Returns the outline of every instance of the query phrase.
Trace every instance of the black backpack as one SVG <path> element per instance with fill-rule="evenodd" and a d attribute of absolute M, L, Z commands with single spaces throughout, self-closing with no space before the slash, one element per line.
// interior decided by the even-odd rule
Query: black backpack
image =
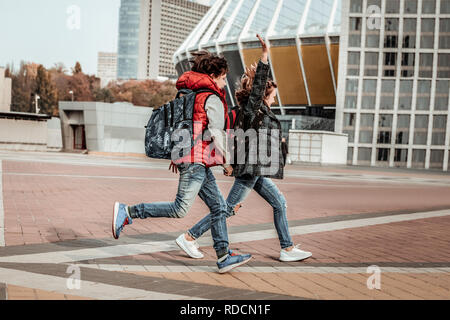
<path fill-rule="evenodd" d="M 172 158 L 172 151 L 176 143 L 180 143 L 182 141 L 172 141 L 172 135 L 175 131 L 179 130 L 188 129 L 190 136 L 190 145 L 182 147 L 193 147 L 197 141 L 193 140 L 193 117 L 196 94 L 208 92 L 220 96 L 217 92 L 207 89 L 202 89 L 194 92 L 188 89 L 181 89 L 174 100 L 154 110 L 146 127 L 145 142 L 145 151 L 147 156 L 151 158 L 160 159 L 177 160 Z M 199 138 L 203 137 L 200 134 Z"/>

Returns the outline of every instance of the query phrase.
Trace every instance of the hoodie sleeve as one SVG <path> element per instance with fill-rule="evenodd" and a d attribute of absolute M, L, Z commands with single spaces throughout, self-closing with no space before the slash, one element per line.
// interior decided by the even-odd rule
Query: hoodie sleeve
<path fill-rule="evenodd" d="M 205 107 L 209 123 L 208 128 L 211 133 L 212 138 L 214 139 L 214 143 L 216 147 L 224 156 L 227 164 L 229 162 L 229 155 L 226 147 L 227 143 L 226 138 L 226 134 L 224 130 L 225 125 L 224 112 L 224 107 L 222 102 L 219 97 L 215 95 L 211 95 L 207 100 Z"/>

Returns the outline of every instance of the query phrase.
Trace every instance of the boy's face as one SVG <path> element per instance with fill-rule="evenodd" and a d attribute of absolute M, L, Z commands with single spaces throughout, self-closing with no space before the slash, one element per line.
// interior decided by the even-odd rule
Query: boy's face
<path fill-rule="evenodd" d="M 227 74 L 225 73 L 216 78 L 212 73 L 211 77 L 220 89 L 224 89 L 227 84 L 226 81 Z"/>

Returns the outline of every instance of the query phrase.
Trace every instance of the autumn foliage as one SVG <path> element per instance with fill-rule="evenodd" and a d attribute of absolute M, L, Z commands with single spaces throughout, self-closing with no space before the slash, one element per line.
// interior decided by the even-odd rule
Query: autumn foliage
<path fill-rule="evenodd" d="M 171 81 L 161 82 L 151 80 L 139 81 L 133 80 L 120 84 L 116 83 L 110 84 L 106 89 L 109 90 L 116 101 L 124 101 L 129 102 L 136 106 L 150 106 L 155 108 L 160 106 L 171 100 L 173 100 L 177 92 L 175 85 Z"/>
<path fill-rule="evenodd" d="M 100 79 L 94 76 L 83 73 L 81 65 L 77 62 L 70 74 L 61 63 L 48 70 L 41 65 L 33 63 L 22 63 L 17 71 L 9 65 L 6 71 L 7 76 L 12 78 L 12 102 L 11 111 L 35 113 L 34 95 L 38 94 L 40 98 L 39 103 L 40 112 L 58 117 L 58 101 L 71 101 L 73 92 L 73 101 L 93 101 L 113 103 L 118 102 L 129 102 L 136 106 L 140 106 L 157 108 L 174 98 L 177 91 L 174 83 L 170 81 L 162 82 L 152 80 L 138 81 L 134 80 L 123 82 L 110 82 L 106 88 L 100 88 Z"/>

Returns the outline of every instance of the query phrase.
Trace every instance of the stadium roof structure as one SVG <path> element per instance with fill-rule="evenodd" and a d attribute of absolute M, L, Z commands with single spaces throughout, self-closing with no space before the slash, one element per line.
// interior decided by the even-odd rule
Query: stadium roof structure
<path fill-rule="evenodd" d="M 285 87 L 278 90 L 278 107 L 283 115 L 286 109 L 310 106 L 335 106 L 337 70 L 341 19 L 341 0 L 217 0 L 216 2 L 176 52 L 174 56 L 174 63 L 179 74 L 190 69 L 189 61 L 192 52 L 203 50 L 223 54 L 232 65 L 228 81 L 231 100 L 236 81 L 243 72 L 245 66 L 257 61 L 260 54 L 260 45 L 255 34 L 260 34 L 269 46 L 272 71 L 272 77 L 280 83 L 280 78 L 285 78 L 285 82 L 292 82 L 293 77 L 297 79 L 295 88 Z M 319 95 L 315 86 L 324 80 L 317 77 L 317 71 L 325 78 L 325 97 L 316 99 Z M 292 68 L 294 75 L 284 75 L 290 69 L 285 66 L 286 62 L 293 63 Z M 290 95 L 288 91 L 297 91 L 297 94 Z M 287 58 L 284 63 L 283 56 Z M 312 68 L 310 64 L 317 65 Z M 326 69 L 324 73 L 319 70 Z"/>

